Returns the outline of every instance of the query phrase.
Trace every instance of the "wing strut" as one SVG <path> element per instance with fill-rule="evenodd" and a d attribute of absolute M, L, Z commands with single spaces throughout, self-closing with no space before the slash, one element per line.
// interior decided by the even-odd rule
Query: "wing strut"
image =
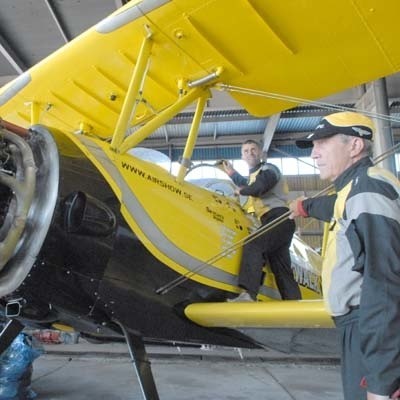
<path fill-rule="evenodd" d="M 148 357 L 144 344 L 142 336 L 140 334 L 136 334 L 131 331 L 128 332 L 125 328 L 119 321 L 115 321 L 120 327 L 124 335 L 129 351 L 141 388 L 144 400 L 159 400 L 158 392 L 156 387 L 151 368 L 151 364 Z"/>
<path fill-rule="evenodd" d="M 195 140 L 197 136 L 198 127 L 203 113 L 207 98 L 211 96 L 210 92 L 202 87 L 219 76 L 222 72 L 222 68 L 218 68 L 215 72 L 205 77 L 201 80 L 191 83 L 191 90 L 179 97 L 177 101 L 157 115 L 149 122 L 130 135 L 126 136 L 131 122 L 135 117 L 137 107 L 149 66 L 153 43 L 152 32 L 146 24 L 145 29 L 146 33 L 141 46 L 137 62 L 134 68 L 125 98 L 122 107 L 112 138 L 110 148 L 118 153 L 124 153 L 151 134 L 155 130 L 169 120 L 192 102 L 198 99 L 198 105 L 189 138 L 189 143 L 185 150 L 185 157 L 192 152 Z M 182 166 L 178 181 L 183 179 L 185 170 Z"/>
<path fill-rule="evenodd" d="M 136 65 L 135 66 L 121 112 L 116 125 L 111 144 L 112 149 L 118 150 L 124 139 L 129 126 L 130 121 L 135 117 L 138 95 L 142 89 L 143 84 L 146 74 L 150 58 L 153 41 L 152 38 L 152 33 L 149 27 L 145 25 L 146 35 L 143 40 Z"/>
<path fill-rule="evenodd" d="M 164 124 L 201 96 L 202 96 L 207 89 L 201 87 L 197 87 L 192 89 L 186 94 L 181 97 L 174 103 L 155 116 L 154 118 L 125 139 L 119 148 L 119 152 L 124 153 L 139 143 L 146 138 L 158 128 Z"/>
<path fill-rule="evenodd" d="M 183 181 L 187 171 L 190 165 L 190 162 L 195 144 L 197 139 L 199 127 L 207 100 L 209 96 L 209 92 L 208 91 L 201 95 L 198 99 L 196 110 L 191 127 L 186 144 L 179 171 L 177 177 L 177 182 L 181 183 Z"/>

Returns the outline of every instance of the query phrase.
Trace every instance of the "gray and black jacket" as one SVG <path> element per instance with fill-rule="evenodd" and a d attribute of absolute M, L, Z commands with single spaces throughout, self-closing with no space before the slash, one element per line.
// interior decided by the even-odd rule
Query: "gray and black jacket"
<path fill-rule="evenodd" d="M 400 188 L 399 181 L 387 171 L 373 166 L 369 158 L 363 158 L 343 173 L 334 182 L 336 194 L 303 201 L 303 207 L 309 216 L 330 222 L 330 232 L 324 259 L 322 276 L 324 299 L 332 316 L 346 315 L 353 307 L 359 307 L 361 340 L 362 351 L 366 369 L 372 373 L 367 377 L 368 389 L 374 393 L 391 393 L 400 382 L 400 209 Z"/>
<path fill-rule="evenodd" d="M 272 164 L 262 162 L 249 170 L 249 179 L 245 178 L 236 171 L 230 176 L 232 180 L 240 189 L 240 194 L 244 196 L 249 196 L 248 200 L 243 208 L 248 212 L 253 213 L 259 218 L 273 209 L 287 207 L 288 189 L 287 184 L 278 167 Z"/>

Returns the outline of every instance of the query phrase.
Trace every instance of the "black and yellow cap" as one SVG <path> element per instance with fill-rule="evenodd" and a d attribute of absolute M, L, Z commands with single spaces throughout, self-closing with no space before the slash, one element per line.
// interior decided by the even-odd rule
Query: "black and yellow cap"
<path fill-rule="evenodd" d="M 337 134 L 341 134 L 358 137 L 369 140 L 372 140 L 374 129 L 374 125 L 371 119 L 361 114 L 354 112 L 346 112 L 348 111 L 331 114 L 323 118 L 313 132 L 304 138 L 296 141 L 296 145 L 301 148 L 313 147 L 313 141 L 332 136 Z"/>

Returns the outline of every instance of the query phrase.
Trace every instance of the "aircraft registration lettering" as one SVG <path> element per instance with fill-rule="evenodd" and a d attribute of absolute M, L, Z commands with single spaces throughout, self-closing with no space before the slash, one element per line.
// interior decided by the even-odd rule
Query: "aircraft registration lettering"
<path fill-rule="evenodd" d="M 191 194 L 184 191 L 180 188 L 174 185 L 152 175 L 126 162 L 121 162 L 122 168 L 134 173 L 139 176 L 150 181 L 163 188 L 164 188 L 189 200 L 193 200 Z"/>
<path fill-rule="evenodd" d="M 308 288 L 319 294 L 322 294 L 321 283 L 321 277 L 313 271 L 306 269 L 296 263 L 292 263 L 292 267 L 295 279 L 299 284 Z"/>

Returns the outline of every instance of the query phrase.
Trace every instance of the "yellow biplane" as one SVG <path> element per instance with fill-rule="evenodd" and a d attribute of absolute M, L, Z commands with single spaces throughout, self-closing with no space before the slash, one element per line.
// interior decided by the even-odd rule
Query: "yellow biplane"
<path fill-rule="evenodd" d="M 400 3 L 395 0 L 276 1 L 254 0 L 133 0 L 2 88 L 0 92 L 0 115 L 2 119 L 0 159 L 1 218 L 0 295 L 5 314 L 10 320 L 0 340 L 0 350 L 4 349 L 26 323 L 47 326 L 62 322 L 88 335 L 112 338 L 124 334 L 134 355 L 145 398 L 158 398 L 149 366 L 143 358 L 145 341 L 205 343 L 244 347 L 261 346 L 263 341 L 259 328 L 328 328 L 332 324 L 324 309 L 319 280 L 321 256 L 296 238 L 293 243 L 292 261 L 302 287 L 303 301 L 281 301 L 273 276 L 268 270 L 257 303 L 226 303 L 224 299 L 238 292 L 237 278 L 242 246 L 256 228 L 256 223 L 244 213 L 236 199 L 205 189 L 187 181 L 186 177 L 206 102 L 218 90 L 226 91 L 250 113 L 256 116 L 268 116 L 294 106 L 291 97 L 313 100 L 400 71 L 399 25 Z M 132 149 L 193 102 L 197 105 L 178 174 L 173 175 L 156 165 L 135 156 Z"/>

